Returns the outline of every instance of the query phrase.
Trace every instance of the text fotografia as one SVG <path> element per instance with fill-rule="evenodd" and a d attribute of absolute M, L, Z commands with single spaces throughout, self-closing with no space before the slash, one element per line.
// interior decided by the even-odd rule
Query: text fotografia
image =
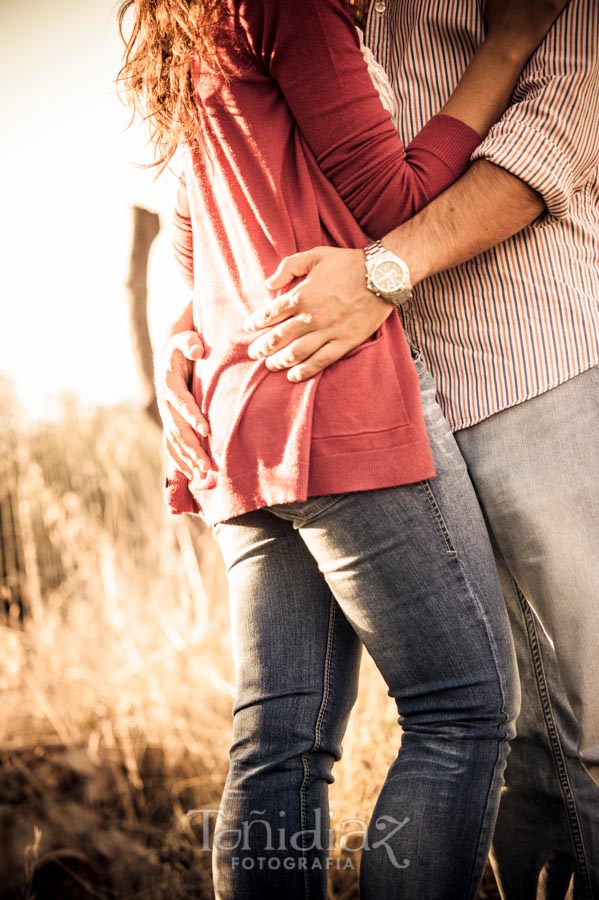
<path fill-rule="evenodd" d="M 193 809 L 186 814 L 196 825 L 201 823 L 201 850 L 239 851 L 239 855 L 231 855 L 232 868 L 267 870 L 354 868 L 353 859 L 336 856 L 321 859 L 317 856 L 309 859 L 305 854 L 316 851 L 329 852 L 335 848 L 346 854 L 373 851 L 384 852 L 394 868 L 403 869 L 409 867 L 410 861 L 396 856 L 399 833 L 409 824 L 409 817 L 399 820 L 385 814 L 372 822 L 368 834 L 368 824 L 364 820 L 351 818 L 343 820 L 337 829 L 330 828 L 323 832 L 321 810 L 314 810 L 314 828 L 289 833 L 285 823 L 285 811 L 279 811 L 275 827 L 265 816 L 265 810 L 251 810 L 249 819 L 241 822 L 239 827 L 232 829 L 223 828 L 221 824 L 214 828 L 219 810 Z M 296 855 L 281 856 L 290 851 L 295 851 Z"/>
<path fill-rule="evenodd" d="M 282 857 L 248 856 L 243 857 L 235 856 L 230 859 L 232 869 L 253 870 L 264 870 L 275 871 L 281 869 L 288 871 L 326 870 L 335 869 L 355 869 L 355 862 L 350 858 L 343 859 L 340 857 L 327 857 L 323 860 L 317 857 L 309 861 L 305 856 L 296 858 L 291 856 Z"/>

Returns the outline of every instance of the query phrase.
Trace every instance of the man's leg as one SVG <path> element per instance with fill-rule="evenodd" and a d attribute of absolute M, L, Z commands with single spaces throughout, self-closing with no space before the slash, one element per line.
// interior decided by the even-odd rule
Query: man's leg
<path fill-rule="evenodd" d="M 484 510 L 494 543 L 516 641 L 523 693 L 523 708 L 506 777 L 508 787 L 502 802 L 494 846 L 498 874 L 508 900 L 566 897 L 569 868 L 575 875 L 575 898 L 599 898 L 599 788 L 590 776 L 599 777 L 599 485 L 594 472 L 599 436 L 599 369 L 594 369 L 543 395 L 497 415 L 456 435 Z M 540 893 L 530 893 L 538 876 Z"/>

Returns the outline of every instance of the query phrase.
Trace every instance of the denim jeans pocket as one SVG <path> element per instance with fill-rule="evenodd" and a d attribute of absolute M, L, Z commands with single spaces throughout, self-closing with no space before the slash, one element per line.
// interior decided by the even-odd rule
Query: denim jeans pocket
<path fill-rule="evenodd" d="M 404 331 L 405 336 L 409 347 L 412 359 L 415 364 L 421 361 L 422 357 L 421 351 L 419 347 L 414 343 L 405 330 Z"/>
<path fill-rule="evenodd" d="M 413 363 L 416 371 L 420 379 L 421 378 L 426 375 L 430 375 L 429 371 L 424 360 L 419 351 L 417 351 L 419 355 L 415 359 L 413 356 Z"/>
<path fill-rule="evenodd" d="M 428 370 L 420 349 L 408 338 L 407 339 L 414 367 L 419 377 L 421 377 L 429 372 Z"/>

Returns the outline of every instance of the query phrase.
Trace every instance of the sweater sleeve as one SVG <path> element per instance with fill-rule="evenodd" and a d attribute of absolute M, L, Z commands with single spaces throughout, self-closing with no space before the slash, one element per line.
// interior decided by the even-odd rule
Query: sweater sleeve
<path fill-rule="evenodd" d="M 480 139 L 477 133 L 459 120 L 446 116 L 434 116 L 406 149 L 399 139 L 388 112 L 383 108 L 360 51 L 359 40 L 345 0 L 240 0 L 240 16 L 253 54 L 279 86 L 302 133 L 322 170 L 332 183 L 365 232 L 374 236 L 384 234 L 414 214 L 461 175 Z"/>
<path fill-rule="evenodd" d="M 179 179 L 176 204 L 173 216 L 173 235 L 172 239 L 175 256 L 185 282 L 192 289 L 194 284 L 193 237 L 185 177 L 182 173 Z"/>

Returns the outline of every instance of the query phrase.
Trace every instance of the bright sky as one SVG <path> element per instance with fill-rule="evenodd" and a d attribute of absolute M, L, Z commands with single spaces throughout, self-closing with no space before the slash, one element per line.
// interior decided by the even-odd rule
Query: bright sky
<path fill-rule="evenodd" d="M 0 149 L 0 370 L 10 373 L 30 411 L 43 414 L 47 396 L 67 388 L 94 402 L 110 402 L 137 395 L 138 385 L 130 346 L 124 285 L 127 272 L 130 237 L 130 207 L 135 203 L 160 212 L 163 228 L 152 252 L 150 275 L 150 321 L 156 335 L 185 302 L 188 296 L 171 258 L 169 233 L 173 184 L 155 184 L 151 174 L 132 165 L 150 158 L 141 129 L 123 133 L 129 115 L 116 98 L 114 82 L 122 50 L 116 27 L 115 4 L 108 0 L 0 0 L 0 71 L 2 126 Z"/>

